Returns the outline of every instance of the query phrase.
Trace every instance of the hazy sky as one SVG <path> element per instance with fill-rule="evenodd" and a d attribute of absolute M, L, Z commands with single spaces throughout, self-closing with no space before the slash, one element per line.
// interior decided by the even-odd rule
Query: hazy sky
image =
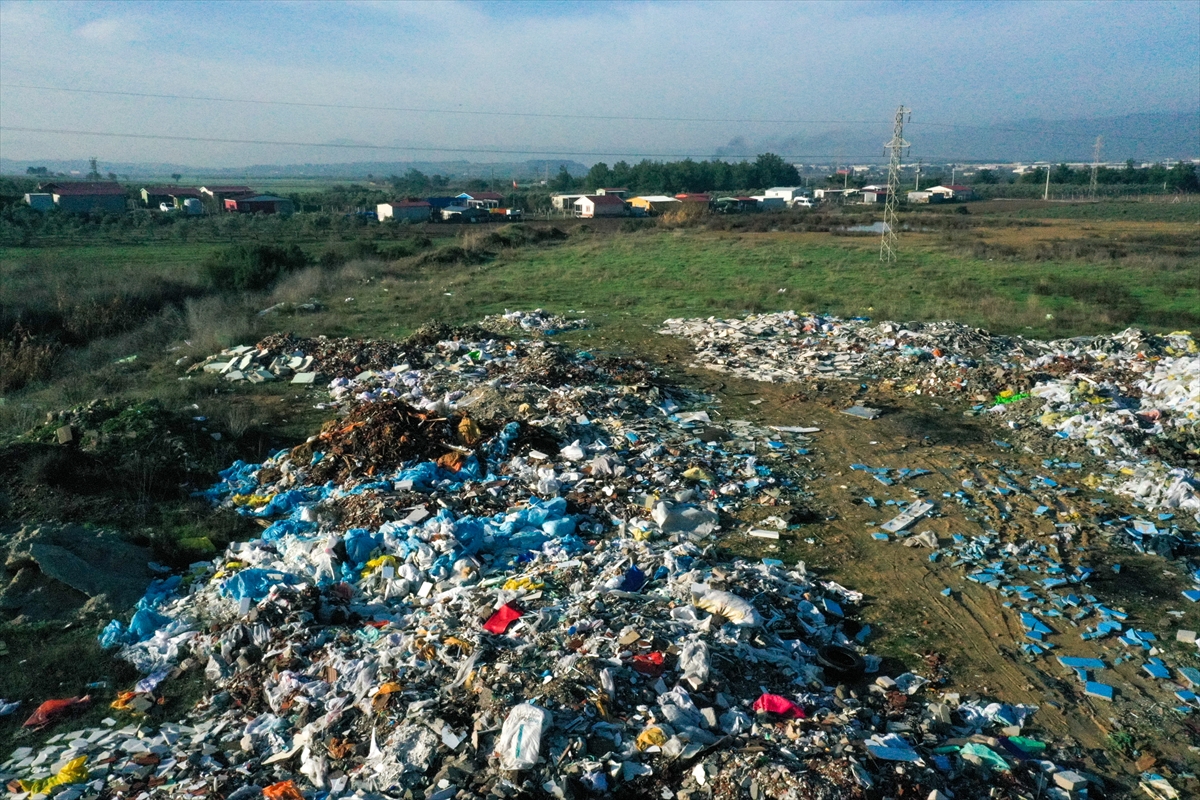
<path fill-rule="evenodd" d="M 251 140 L 526 150 L 703 156 L 740 134 L 751 141 L 841 128 L 888 137 L 894 108 L 902 102 L 912 108 L 914 134 L 922 122 L 994 123 L 1038 117 L 1052 119 L 1200 109 L 1200 0 L 1177 2 L 688 2 L 497 3 L 415 2 L 0 2 L 0 126 Z M 211 166 L 322 161 L 465 159 L 498 160 L 487 155 L 92 137 L 4 130 L 0 135 L 0 154 L 13 159 L 100 157 L 102 161 L 162 161 Z M 344 105 L 616 117 L 690 118 L 703 121 L 521 117 L 326 108 L 86 94 L 19 88 L 14 85 Z M 872 127 L 826 121 L 874 121 Z M 504 161 L 538 156 L 505 154 Z"/>

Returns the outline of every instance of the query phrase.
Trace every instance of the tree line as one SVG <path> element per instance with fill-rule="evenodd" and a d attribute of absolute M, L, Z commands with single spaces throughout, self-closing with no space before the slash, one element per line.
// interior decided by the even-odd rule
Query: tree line
<path fill-rule="evenodd" d="M 1195 164 L 1180 162 L 1169 168 L 1161 164 L 1154 164 L 1148 167 L 1137 167 L 1130 159 L 1123 168 L 1098 167 L 1096 173 L 1097 184 L 1107 186 L 1125 185 L 1130 186 L 1162 187 L 1167 191 L 1200 192 L 1200 182 Z M 1091 180 L 1091 167 L 1073 168 L 1066 164 L 1060 164 L 1050 169 L 1049 177 L 1051 185 L 1089 185 Z M 1045 184 L 1048 168 L 1037 168 L 1007 182 L 1023 184 Z M 998 184 L 1004 181 L 992 171 L 984 169 L 977 174 L 973 182 L 988 185 Z"/>

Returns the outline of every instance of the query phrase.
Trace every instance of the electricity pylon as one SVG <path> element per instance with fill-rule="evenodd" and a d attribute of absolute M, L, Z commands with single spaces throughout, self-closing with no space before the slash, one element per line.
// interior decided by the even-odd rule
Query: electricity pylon
<path fill-rule="evenodd" d="M 885 198 L 884 221 L 881 243 L 880 260 L 884 262 L 895 262 L 898 245 L 896 207 L 900 184 L 901 157 L 904 149 L 910 146 L 903 138 L 903 129 L 906 113 L 911 119 L 911 112 L 902 105 L 898 109 L 895 116 L 893 137 L 885 146 L 885 150 L 890 151 L 890 158 L 887 189 Z"/>

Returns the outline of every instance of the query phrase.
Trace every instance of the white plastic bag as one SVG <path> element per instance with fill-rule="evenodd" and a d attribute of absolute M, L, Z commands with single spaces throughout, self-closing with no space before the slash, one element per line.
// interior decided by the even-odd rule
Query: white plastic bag
<path fill-rule="evenodd" d="M 512 771 L 528 769 L 536 765 L 540 755 L 540 744 L 543 733 L 552 725 L 552 714 L 546 709 L 527 703 L 523 703 L 512 707 L 503 725 L 497 749 L 503 768 Z"/>

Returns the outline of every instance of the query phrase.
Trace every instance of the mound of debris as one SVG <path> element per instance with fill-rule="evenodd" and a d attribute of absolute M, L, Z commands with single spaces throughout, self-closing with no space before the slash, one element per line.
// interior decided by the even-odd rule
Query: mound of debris
<path fill-rule="evenodd" d="M 256 464 L 234 463 L 204 496 L 267 525 L 260 536 L 150 588 L 132 620 L 110 622 L 101 639 L 146 676 L 114 703 L 116 720 L 13 753 L 0 770 L 27 792 L 67 783 L 92 796 L 300 797 L 544 797 L 811 798 L 1080 796 L 1102 780 L 1065 768 L 1073 752 L 1032 735 L 1031 709 L 934 692 L 928 677 L 888 667 L 867 649 L 871 631 L 857 619 L 862 594 L 771 555 L 804 501 L 812 428 L 764 428 L 741 420 L 717 422 L 698 399 L 659 381 L 623 383 L 624 366 L 560 352 L 572 381 L 550 387 L 527 361 L 545 357 L 544 344 L 437 341 L 399 368 L 333 381 L 331 402 L 348 413 L 305 445 Z M 202 670 L 206 694 L 187 719 L 151 722 L 162 684 Z M 522 397 L 521 419 L 470 414 L 490 392 Z M 757 537 L 768 555 L 758 560 L 732 558 L 718 541 L 738 536 Z M 748 529 L 735 514 L 769 510 L 782 525 Z"/>
<path fill-rule="evenodd" d="M 588 319 L 568 319 L 560 315 L 554 315 L 539 308 L 531 312 L 506 310 L 503 314 L 486 316 L 480 323 L 481 328 L 502 333 L 520 332 L 525 333 L 537 333 L 547 336 L 552 336 L 561 332 L 584 329 L 590 326 Z"/>

